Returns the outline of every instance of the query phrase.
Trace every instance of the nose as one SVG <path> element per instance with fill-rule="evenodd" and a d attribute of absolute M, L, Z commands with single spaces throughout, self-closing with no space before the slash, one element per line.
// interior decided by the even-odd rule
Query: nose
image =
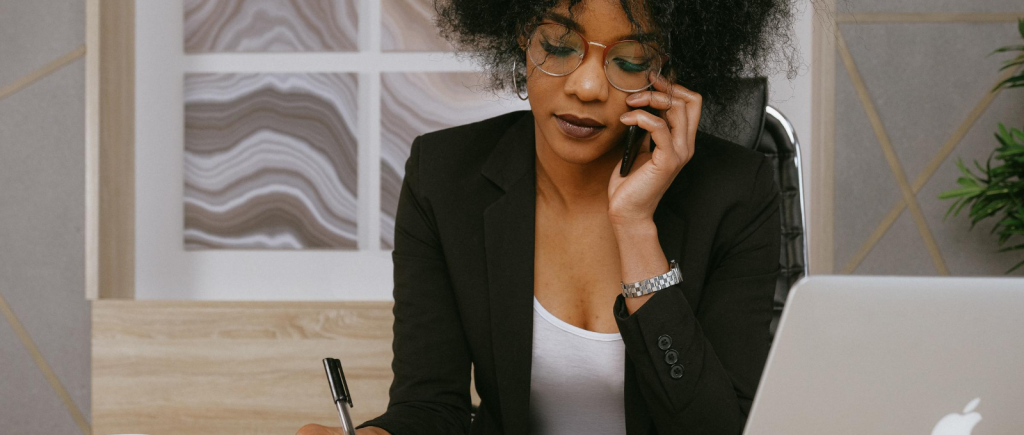
<path fill-rule="evenodd" d="M 567 95 L 574 95 L 582 101 L 607 101 L 610 85 L 605 75 L 602 56 L 604 46 L 591 42 L 592 44 L 582 62 L 573 72 L 568 75 L 564 87 Z"/>

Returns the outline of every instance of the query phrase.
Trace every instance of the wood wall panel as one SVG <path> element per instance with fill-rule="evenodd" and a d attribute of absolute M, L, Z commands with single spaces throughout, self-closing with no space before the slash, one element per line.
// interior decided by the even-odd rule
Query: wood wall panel
<path fill-rule="evenodd" d="M 94 434 L 128 433 L 163 434 L 292 434 L 306 422 L 335 426 L 339 424 L 321 361 L 325 357 L 341 358 L 354 400 L 353 418 L 360 423 L 385 411 L 391 379 L 390 363 L 393 319 L 390 302 L 272 302 L 132 301 L 101 300 L 93 302 L 92 412 Z"/>
<path fill-rule="evenodd" d="M 835 190 L 834 169 L 835 117 L 835 35 L 836 24 L 832 21 L 836 8 L 835 0 L 824 0 L 814 3 L 815 17 L 813 24 L 812 75 L 812 111 L 815 115 L 812 127 L 812 143 L 815 148 L 812 155 L 810 183 L 805 184 L 810 206 L 805 212 L 810 232 L 808 240 L 808 266 L 811 274 L 829 274 L 834 272 L 834 196 Z"/>
<path fill-rule="evenodd" d="M 134 80 L 135 75 L 134 0 L 88 0 L 86 23 L 86 150 L 85 154 L 86 176 L 86 297 L 91 300 L 105 298 L 134 299 L 134 199 L 135 193 L 134 162 L 135 129 Z"/>

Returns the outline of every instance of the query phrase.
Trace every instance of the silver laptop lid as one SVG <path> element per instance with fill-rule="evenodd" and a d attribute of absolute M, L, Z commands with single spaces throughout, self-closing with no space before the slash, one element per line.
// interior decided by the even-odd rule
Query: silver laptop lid
<path fill-rule="evenodd" d="M 891 434 L 978 435 L 1024 433 L 1024 278 L 979 278 L 815 276 L 799 281 L 790 293 L 744 433 L 748 435 Z"/>

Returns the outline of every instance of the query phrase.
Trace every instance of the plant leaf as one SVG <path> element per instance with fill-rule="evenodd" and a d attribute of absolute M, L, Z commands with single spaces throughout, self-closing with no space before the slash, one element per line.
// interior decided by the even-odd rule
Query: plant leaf
<path fill-rule="evenodd" d="M 957 184 L 958 184 L 966 188 L 972 188 L 979 189 L 980 187 L 976 179 L 970 178 L 961 177 L 957 179 Z"/>
<path fill-rule="evenodd" d="M 979 195 L 983 190 L 977 187 L 965 187 L 967 188 L 956 189 L 943 192 L 939 194 L 938 199 L 948 199 L 962 197 L 971 197 Z"/>
<path fill-rule="evenodd" d="M 954 215 L 958 215 L 961 210 L 972 201 L 970 200 L 966 198 L 965 197 L 960 205 L 954 213 Z"/>
<path fill-rule="evenodd" d="M 1024 244 L 1020 244 L 1014 246 L 1006 247 L 999 249 L 998 252 L 1005 252 L 1024 249 Z"/>
<path fill-rule="evenodd" d="M 1018 45 L 1014 46 L 1006 46 L 996 49 L 989 55 L 1002 52 L 1013 51 L 1024 51 L 1024 45 Z"/>
<path fill-rule="evenodd" d="M 1005 272 L 1007 274 L 1011 273 L 1022 266 L 1024 266 L 1024 260 L 1022 260 Z"/>

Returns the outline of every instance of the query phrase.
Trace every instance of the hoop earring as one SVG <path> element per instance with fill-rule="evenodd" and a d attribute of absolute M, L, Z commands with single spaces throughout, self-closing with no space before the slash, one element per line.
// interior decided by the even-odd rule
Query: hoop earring
<path fill-rule="evenodd" d="M 516 79 L 516 73 L 515 75 L 516 67 L 516 60 L 513 61 L 512 72 L 512 78 L 514 85 L 514 89 L 518 98 L 524 101 L 528 100 L 528 95 L 527 93 L 527 97 L 523 97 L 519 92 L 519 88 Z"/>

